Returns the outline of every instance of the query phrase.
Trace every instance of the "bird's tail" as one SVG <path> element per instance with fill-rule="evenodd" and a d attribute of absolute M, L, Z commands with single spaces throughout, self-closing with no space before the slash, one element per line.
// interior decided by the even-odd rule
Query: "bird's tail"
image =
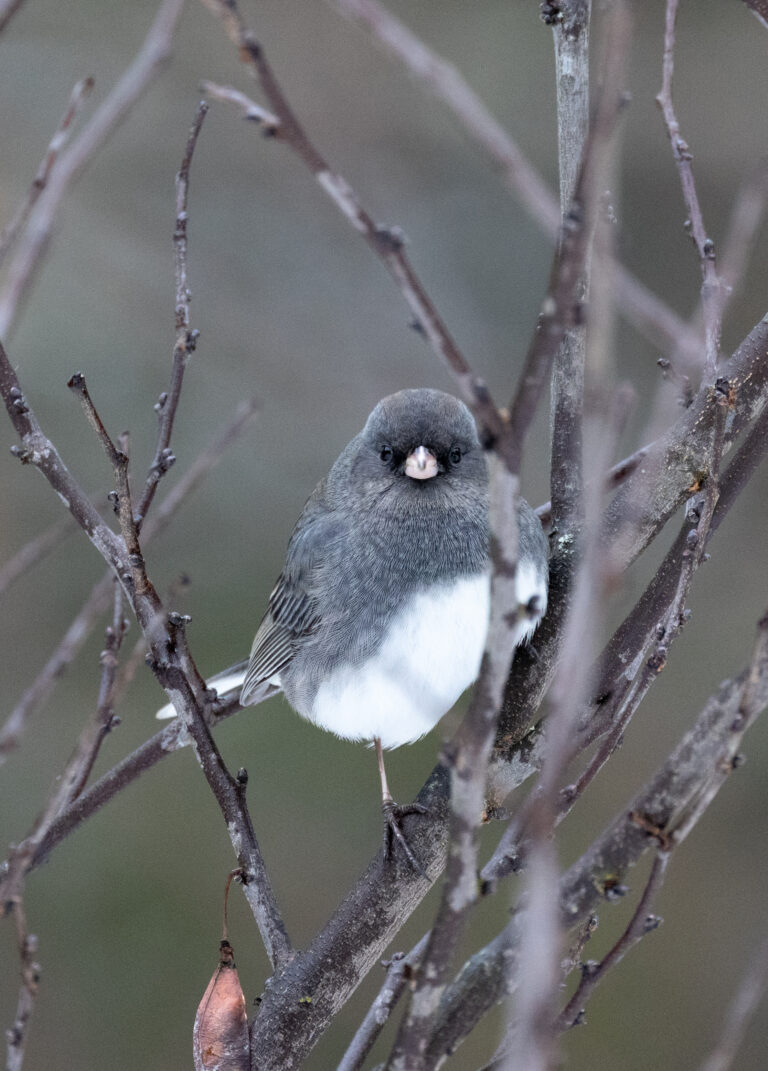
<path fill-rule="evenodd" d="M 243 685 L 249 662 L 245 660 L 234 665 L 210 678 L 206 682 L 207 687 L 215 689 L 220 699 L 228 699 L 234 694 L 238 693 Z M 172 704 L 168 704 L 157 712 L 155 716 L 157 720 L 169 719 L 176 716 L 176 712 Z M 253 698 L 257 701 L 276 693 L 279 689 L 272 686 L 269 692 Z"/>

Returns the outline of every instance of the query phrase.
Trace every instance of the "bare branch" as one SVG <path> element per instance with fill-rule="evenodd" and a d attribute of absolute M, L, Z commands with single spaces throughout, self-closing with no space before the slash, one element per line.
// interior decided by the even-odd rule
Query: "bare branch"
<path fill-rule="evenodd" d="M 420 39 L 376 0 L 330 0 L 331 5 L 345 17 L 356 21 L 367 29 L 375 41 L 403 65 L 413 77 L 430 89 L 440 101 L 448 107 L 471 139 L 476 142 L 498 169 L 506 185 L 518 198 L 531 217 L 554 242 L 559 236 L 561 215 L 558 203 L 541 175 L 522 152 L 512 137 L 497 121 L 458 71 Z M 629 322 L 656 347 L 665 352 L 672 352 L 687 338 L 687 346 L 698 348 L 698 341 L 686 324 L 675 312 L 618 262 L 611 260 L 607 266 L 612 275 L 619 307 Z"/>
<path fill-rule="evenodd" d="M 589 32 L 591 0 L 570 0 L 560 8 L 559 17 L 553 24 L 556 72 L 560 204 L 566 232 L 570 216 L 583 234 L 583 253 L 577 265 L 579 276 L 572 284 L 568 295 L 571 305 L 569 318 L 562 317 L 564 329 L 559 338 L 552 371 L 551 392 L 552 445 L 550 478 L 553 522 L 562 548 L 571 548 L 570 557 L 575 559 L 576 543 L 583 519 L 582 421 L 586 346 L 586 322 L 576 312 L 587 301 L 589 289 L 589 258 L 597 190 L 594 182 L 583 182 L 577 202 L 577 182 L 589 131 Z"/>
<path fill-rule="evenodd" d="M 27 719 L 50 695 L 64 668 L 74 659 L 108 605 L 113 579 L 112 573 L 108 572 L 94 587 L 41 672 L 19 701 L 0 731 L 0 763 L 6 754 L 18 747 Z M 225 452 L 242 433 L 253 418 L 259 407 L 258 399 L 252 398 L 239 406 L 232 421 L 225 429 L 198 457 L 161 503 L 153 515 L 144 525 L 142 536 L 144 545 L 167 527 L 177 510 L 208 474 L 221 460 Z"/>
<path fill-rule="evenodd" d="M 50 553 L 61 545 L 64 539 L 76 530 L 72 518 L 67 516 L 60 518 L 47 529 L 24 545 L 0 570 L 0 598 L 22 576 Z"/>
<path fill-rule="evenodd" d="M 234 778 L 229 772 L 212 737 L 199 700 L 190 684 L 184 663 L 189 661 L 186 646 L 185 628 L 186 620 L 182 615 L 171 613 L 169 618 L 175 650 L 182 652 L 181 666 L 163 666 L 166 679 L 166 689 L 180 716 L 202 770 L 221 810 L 238 861 L 244 893 L 255 918 L 271 963 L 276 970 L 285 967 L 295 955 L 277 905 L 246 803 L 247 772 L 242 768 Z"/>
<path fill-rule="evenodd" d="M 140 51 L 67 152 L 61 155 L 47 187 L 38 200 L 31 214 L 8 270 L 8 278 L 0 294 L 0 338 L 7 339 L 11 332 L 20 304 L 25 298 L 49 241 L 56 213 L 71 184 L 76 180 L 103 143 L 125 117 L 156 75 L 169 55 L 171 40 L 185 0 L 163 0 Z"/>
<path fill-rule="evenodd" d="M 3 909 L 7 911 L 9 905 L 21 903 L 26 876 L 32 868 L 39 849 L 54 824 L 82 792 L 103 741 L 116 722 L 112 707 L 117 671 L 117 657 L 127 625 L 122 616 L 123 601 L 120 588 L 114 584 L 114 605 L 112 625 L 106 629 L 106 643 L 100 657 L 102 669 L 98 700 L 95 710 L 84 726 L 74 752 L 61 773 L 54 781 L 46 807 L 36 821 L 32 831 L 23 841 L 12 849 L 5 867 L 1 884 Z"/>
<path fill-rule="evenodd" d="M 27 721 L 31 714 L 43 704 L 51 693 L 64 668 L 73 661 L 98 620 L 107 608 L 114 578 L 113 573 L 109 572 L 94 585 L 89 595 L 65 632 L 59 644 L 31 685 L 27 688 L 0 730 L 0 762 L 4 761 L 6 756 L 20 745 Z"/>
<path fill-rule="evenodd" d="M 519 609 L 515 585 L 517 561 L 517 519 L 519 478 L 496 458 L 491 473 L 490 525 L 492 562 L 490 619 L 480 678 L 474 690 L 470 707 L 454 739 L 444 749 L 443 761 L 448 768 L 450 780 L 450 814 L 449 849 L 441 901 L 418 972 L 415 987 L 387 1065 L 391 1071 L 416 1071 L 422 1067 L 429 1035 L 430 1014 L 437 1004 L 446 982 L 452 958 L 478 894 L 476 832 L 483 810 L 486 774 L 500 703 L 514 650 Z"/>
<path fill-rule="evenodd" d="M 666 9 L 662 88 L 657 98 L 663 113 L 679 174 L 688 216 L 687 224 L 699 255 L 702 275 L 702 286 L 701 295 L 705 332 L 705 355 L 703 373 L 705 381 L 714 381 L 720 350 L 721 318 L 720 290 L 721 284 L 716 271 L 714 242 L 706 234 L 692 171 L 692 156 L 688 145 L 681 135 L 672 99 L 672 82 L 674 70 L 675 28 L 678 0 L 667 0 Z"/>
<path fill-rule="evenodd" d="M 213 100 L 230 103 L 241 109 L 243 118 L 260 126 L 265 136 L 275 136 L 278 132 L 280 124 L 278 118 L 259 105 L 240 91 L 229 85 L 221 85 L 205 79 L 201 84 L 202 91 Z"/>
<path fill-rule="evenodd" d="M 12 219 L 5 227 L 0 235 L 0 264 L 1 264 L 26 222 L 33 207 L 48 183 L 52 171 L 61 152 L 69 139 L 73 122 L 93 88 L 94 82 L 93 77 L 87 77 L 78 82 L 73 89 L 66 109 L 50 142 L 45 156 L 26 195 Z"/>
<path fill-rule="evenodd" d="M 663 881 L 670 857 L 668 852 L 658 848 L 649 877 L 632 917 L 620 937 L 599 963 L 588 962 L 583 964 L 580 982 L 573 995 L 555 1023 L 555 1029 L 559 1031 L 567 1030 L 581 1020 L 585 1004 L 597 986 L 611 968 L 617 965 L 627 952 L 645 936 L 657 928 L 661 920 L 649 913 L 654 898 Z"/>
<path fill-rule="evenodd" d="M 175 315 L 176 337 L 169 390 L 163 393 L 156 406 L 159 420 L 158 434 L 154 457 L 150 467 L 144 491 L 139 503 L 137 524 L 139 531 L 154 498 L 159 481 L 176 460 L 170 449 L 170 441 L 183 383 L 184 374 L 189 357 L 196 347 L 198 332 L 190 329 L 190 307 L 191 299 L 187 277 L 187 234 L 189 177 L 192 159 L 197 141 L 208 107 L 205 102 L 200 102 L 188 138 L 180 169 L 176 178 L 176 223 L 174 233 L 175 271 Z"/>
<path fill-rule="evenodd" d="M 606 491 L 617 489 L 640 466 L 647 454 L 651 446 L 646 446 L 639 449 L 610 468 L 606 476 L 604 486 Z M 549 527 L 552 521 L 551 512 L 551 502 L 546 502 L 535 510 L 536 514 L 545 528 Z"/>
<path fill-rule="evenodd" d="M 699 818 L 733 769 L 744 732 L 768 702 L 768 657 L 763 653 L 748 670 L 723 684 L 717 694 L 708 701 L 691 730 L 682 739 L 659 772 L 560 880 L 560 898 L 564 924 L 571 928 L 585 921 L 601 903 L 615 901 L 624 890 L 623 881 L 629 869 L 655 844 L 669 850 L 681 841 L 691 827 L 691 815 Z M 470 959 L 444 995 L 427 1055 L 434 1060 L 454 1050 L 484 1014 L 514 988 L 517 956 L 521 934 L 518 915 L 497 938 Z M 748 715 L 740 716 L 739 712 L 747 680 L 753 681 Z"/>
<path fill-rule="evenodd" d="M 360 1071 L 366 1058 L 384 1027 L 420 961 L 426 947 L 429 934 L 425 934 L 407 955 L 396 954 L 386 963 L 387 975 L 384 983 L 358 1029 L 338 1066 L 337 1071 Z"/>
<path fill-rule="evenodd" d="M 405 252 L 405 239 L 399 228 L 377 225 L 346 180 L 332 169 L 311 141 L 288 101 L 267 59 L 262 47 L 245 25 L 233 0 L 203 0 L 204 4 L 222 20 L 228 35 L 238 49 L 241 60 L 247 63 L 258 80 L 278 123 L 273 135 L 293 149 L 354 230 L 367 242 L 395 280 L 421 331 L 453 377 L 459 391 L 491 442 L 501 439 L 506 423 L 492 401 L 486 384 L 474 374 L 415 272 Z"/>
<path fill-rule="evenodd" d="M 557 803 L 557 823 L 565 817 L 620 744 L 630 719 L 668 661 L 671 646 L 688 621 L 685 602 L 695 568 L 703 561 L 705 548 L 768 450 L 768 407 L 748 433 L 720 482 L 720 493 L 711 517 L 703 510 L 701 501 L 693 501 L 688 518 L 643 595 L 619 627 L 588 675 L 593 684 L 593 698 L 583 709 L 574 711 L 580 729 L 572 734 L 566 754 L 561 755 L 561 767 L 602 737 L 606 737 L 576 781 L 562 790 Z M 483 881 L 492 882 L 524 865 L 530 833 L 531 815 L 538 799 L 533 791 L 513 818 L 482 873 Z M 522 768 L 510 763 L 504 788 L 511 791 L 543 758 L 545 742 L 540 727 L 526 740 L 526 763 Z"/>
<path fill-rule="evenodd" d="M 33 1010 L 38 990 L 40 975 L 40 966 L 35 960 L 37 949 L 37 940 L 35 936 L 28 933 L 25 915 L 21 902 L 14 904 L 13 911 L 16 924 L 17 940 L 21 963 L 21 972 L 22 978 L 14 1023 L 7 1033 L 7 1071 L 21 1071 L 23 1063 L 26 1034 L 26 1028 Z"/>

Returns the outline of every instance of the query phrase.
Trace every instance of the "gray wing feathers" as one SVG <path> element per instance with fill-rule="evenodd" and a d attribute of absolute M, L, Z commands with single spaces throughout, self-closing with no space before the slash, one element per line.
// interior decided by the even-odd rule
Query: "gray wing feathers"
<path fill-rule="evenodd" d="M 324 482 L 316 490 L 307 503 L 289 544 L 285 567 L 270 597 L 268 610 L 255 636 L 241 696 L 241 703 L 248 704 L 261 696 L 262 686 L 289 664 L 303 638 L 315 632 L 321 620 L 313 589 L 313 581 L 329 542 L 338 536 L 341 526 L 337 516 L 325 508 L 323 501 Z"/>

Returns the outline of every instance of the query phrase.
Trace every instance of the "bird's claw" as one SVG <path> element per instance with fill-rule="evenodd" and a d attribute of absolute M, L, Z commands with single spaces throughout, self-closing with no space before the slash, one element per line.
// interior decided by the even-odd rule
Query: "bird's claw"
<path fill-rule="evenodd" d="M 428 813 L 428 808 L 418 803 L 398 805 L 392 799 L 383 801 L 382 808 L 384 819 L 384 849 L 386 858 L 391 858 L 393 854 L 394 843 L 397 841 L 411 866 L 423 877 L 429 881 L 428 875 L 411 850 L 400 824 L 403 817 L 409 814 L 424 814 Z"/>

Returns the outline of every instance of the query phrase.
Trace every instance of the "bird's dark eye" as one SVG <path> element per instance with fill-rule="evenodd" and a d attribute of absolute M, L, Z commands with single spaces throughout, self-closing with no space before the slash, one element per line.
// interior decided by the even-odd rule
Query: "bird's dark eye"
<path fill-rule="evenodd" d="M 381 447 L 380 452 L 380 457 L 382 461 L 387 462 L 391 461 L 393 456 L 393 449 L 388 445 L 386 444 Z"/>
<path fill-rule="evenodd" d="M 458 465 L 462 458 L 462 452 L 459 446 L 454 445 L 449 452 L 449 459 L 452 465 Z"/>

